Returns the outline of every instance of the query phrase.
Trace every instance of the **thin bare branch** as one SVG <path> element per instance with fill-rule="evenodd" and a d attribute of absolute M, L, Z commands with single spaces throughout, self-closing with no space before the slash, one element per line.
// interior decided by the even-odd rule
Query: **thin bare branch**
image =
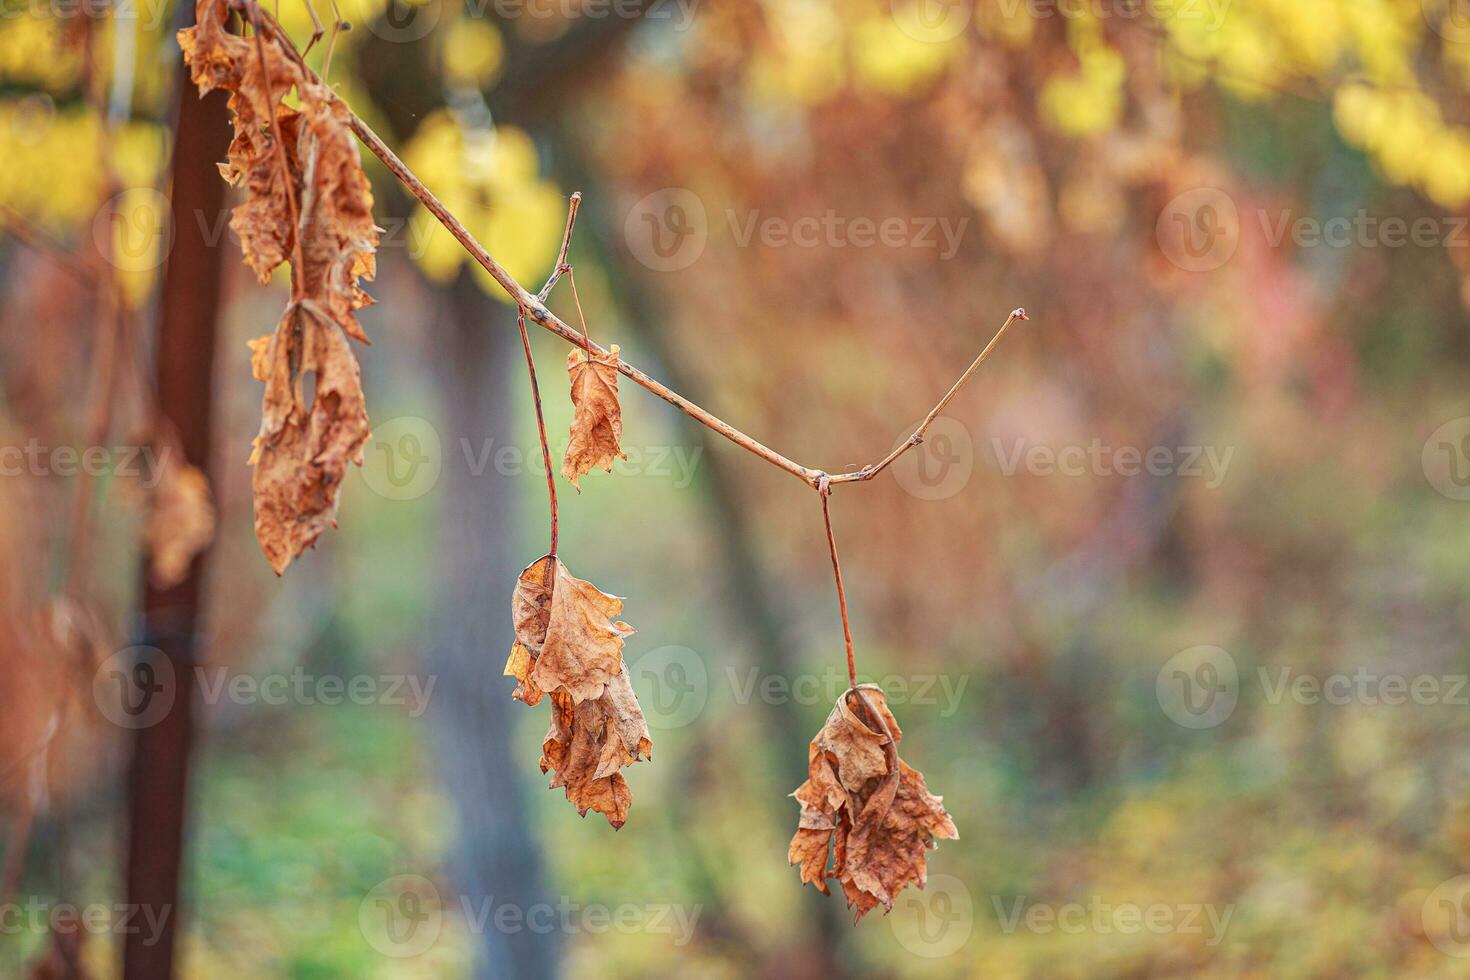
<path fill-rule="evenodd" d="M 363 120 L 348 108 L 350 126 L 361 141 L 513 299 L 524 314 L 544 328 L 592 354 L 609 353 L 549 311 L 540 296 L 530 293 L 499 264 L 463 225 Z M 726 439 L 797 478 L 815 490 L 825 479 L 829 484 L 868 480 L 892 459 L 831 478 L 823 470 L 799 464 L 702 408 L 619 357 L 616 366 L 620 373 Z M 248 6 L 308 78 L 316 79 L 282 27 L 257 7 L 253 0 L 229 0 L 232 4 Z M 1018 309 L 936 409 L 936 414 L 988 354 L 1013 320 L 1027 317 Z M 568 237 L 573 216 L 569 214 Z"/>
<path fill-rule="evenodd" d="M 1030 320 L 1023 308 L 1017 308 L 1011 313 L 991 340 L 961 376 L 928 414 L 913 434 L 877 464 L 869 464 L 856 471 L 831 476 L 832 483 L 867 481 L 876 476 L 905 452 L 921 443 L 929 427 L 962 387 L 989 356 L 1011 325 L 1018 320 Z"/>
<path fill-rule="evenodd" d="M 567 221 L 560 251 L 554 270 L 538 294 L 538 298 L 545 303 L 551 291 L 563 273 L 569 272 L 571 268 L 567 261 L 573 229 L 582 198 L 581 191 L 576 191 L 570 196 Z"/>

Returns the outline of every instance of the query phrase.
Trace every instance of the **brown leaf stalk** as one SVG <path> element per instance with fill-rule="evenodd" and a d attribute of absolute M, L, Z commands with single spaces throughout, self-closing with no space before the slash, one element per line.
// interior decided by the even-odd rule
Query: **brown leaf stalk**
<path fill-rule="evenodd" d="M 547 483 L 550 515 L 550 545 L 548 556 L 557 557 L 558 541 L 558 507 L 554 477 L 544 419 L 542 403 L 526 325 L 524 311 L 518 311 L 518 325 L 526 360 L 533 400 Z"/>

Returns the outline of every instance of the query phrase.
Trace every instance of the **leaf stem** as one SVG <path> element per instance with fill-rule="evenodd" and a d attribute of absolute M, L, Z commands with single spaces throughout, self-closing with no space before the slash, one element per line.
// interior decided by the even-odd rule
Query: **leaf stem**
<path fill-rule="evenodd" d="M 830 493 L 830 478 L 823 476 L 817 489 L 820 498 L 825 529 L 834 575 L 843 631 L 850 688 L 858 687 L 856 673 L 854 652 L 842 575 L 831 519 L 829 503 Z"/>
<path fill-rule="evenodd" d="M 557 556 L 558 542 L 558 504 L 540 393 L 527 330 L 524 311 L 518 311 L 518 326 L 523 345 L 530 382 L 547 483 L 550 515 L 550 546 L 548 554 L 553 558 Z"/>

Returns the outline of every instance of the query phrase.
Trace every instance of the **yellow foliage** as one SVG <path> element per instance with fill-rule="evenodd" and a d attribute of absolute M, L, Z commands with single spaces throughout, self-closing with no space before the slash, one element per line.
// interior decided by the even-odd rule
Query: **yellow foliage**
<path fill-rule="evenodd" d="M 402 154 L 405 161 L 494 256 L 518 280 L 530 288 L 552 269 L 565 220 L 566 202 L 556 185 L 540 176 L 535 146 L 525 131 L 506 126 L 483 132 L 464 130 L 447 110 L 428 116 Z M 410 240 L 416 245 L 413 256 L 426 276 L 435 281 L 449 281 L 466 262 L 479 273 L 480 282 L 490 294 L 509 302 L 503 291 L 422 206 L 411 219 Z"/>

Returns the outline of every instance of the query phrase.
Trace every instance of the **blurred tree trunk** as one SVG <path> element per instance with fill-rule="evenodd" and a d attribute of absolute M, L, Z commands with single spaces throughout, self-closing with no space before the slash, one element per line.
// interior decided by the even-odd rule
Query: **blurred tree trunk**
<path fill-rule="evenodd" d="M 511 635 L 509 588 L 520 568 L 512 558 L 515 481 L 488 467 L 477 477 L 466 462 L 461 439 L 468 439 L 477 454 L 485 437 L 494 438 L 496 447 L 506 442 L 517 421 L 510 407 L 510 372 L 520 369 L 520 351 L 512 309 L 487 297 L 468 273 L 461 274 L 449 294 L 449 320 L 434 332 L 443 408 L 441 434 L 445 463 L 438 491 L 442 508 L 436 572 L 439 603 L 428 667 L 439 679 L 431 709 L 444 781 L 455 801 L 460 831 L 452 877 L 473 913 L 489 908 L 476 977 L 512 980 L 532 980 L 557 975 L 560 936 L 525 930 L 503 934 L 493 929 L 494 909 L 507 904 L 523 911 L 549 900 L 538 848 L 527 821 L 522 783 L 527 771 L 510 753 L 512 699 L 501 671 Z M 507 583 L 501 591 L 488 584 Z"/>
<path fill-rule="evenodd" d="M 136 731 L 130 774 L 127 901 L 132 909 L 152 909 L 168 916 L 154 942 L 142 933 L 129 933 L 124 940 L 124 977 L 128 980 L 165 980 L 173 975 L 175 938 L 182 917 L 179 895 L 185 833 L 189 770 L 195 732 L 191 697 L 196 685 L 185 682 L 196 662 L 204 565 L 209 549 L 195 557 L 184 580 L 169 589 L 158 589 L 143 570 L 144 605 L 141 643 L 157 647 L 172 666 L 177 695 L 171 709 L 156 723 Z M 211 390 L 223 242 L 208 243 L 203 231 L 224 208 L 225 183 L 220 180 L 215 162 L 224 158 L 230 137 L 223 91 L 200 99 L 179 65 L 177 120 L 171 170 L 175 239 L 168 258 L 160 299 L 156 381 L 159 424 L 173 428 L 185 460 L 208 471 L 210 462 Z"/>

